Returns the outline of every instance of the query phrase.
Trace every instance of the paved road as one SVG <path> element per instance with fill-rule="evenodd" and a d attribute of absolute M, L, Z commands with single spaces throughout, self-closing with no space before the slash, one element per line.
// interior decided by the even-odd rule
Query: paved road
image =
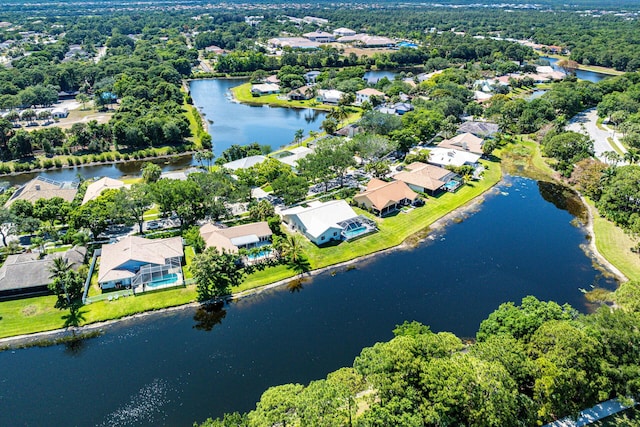
<path fill-rule="evenodd" d="M 589 135 L 594 142 L 595 157 L 602 161 L 606 161 L 602 154 L 607 151 L 616 151 L 609 142 L 609 138 L 613 138 L 617 143 L 617 138 L 613 131 L 608 131 L 600 129 L 597 125 L 597 121 L 598 117 L 596 108 L 592 108 L 584 111 L 575 116 L 567 127 L 567 130 L 578 132 Z M 619 142 L 617 145 L 622 152 L 626 152 L 626 150 Z"/>

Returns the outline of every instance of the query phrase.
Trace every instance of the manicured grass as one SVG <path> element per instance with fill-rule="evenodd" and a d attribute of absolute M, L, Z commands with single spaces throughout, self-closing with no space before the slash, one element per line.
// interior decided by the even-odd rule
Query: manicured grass
<path fill-rule="evenodd" d="M 201 149 L 202 145 L 201 138 L 203 133 L 206 133 L 201 120 L 200 115 L 196 107 L 190 105 L 185 102 L 183 106 L 184 114 L 188 120 L 192 136 L 188 139 L 192 140 L 197 149 Z"/>
<path fill-rule="evenodd" d="M 193 276 L 191 270 L 189 266 L 192 262 L 192 261 L 195 256 L 195 251 L 193 247 L 191 246 L 185 246 L 184 250 L 185 256 L 185 264 L 183 267 L 183 271 L 184 279 L 191 279 Z"/>
<path fill-rule="evenodd" d="M 634 253 L 629 250 L 637 244 L 631 237 L 615 224 L 600 216 L 593 203 L 589 200 L 588 205 L 594 219 L 594 230 L 596 246 L 601 255 L 614 265 L 630 280 L 640 280 L 640 255 Z"/>
<path fill-rule="evenodd" d="M 231 291 L 235 293 L 259 287 L 285 279 L 293 277 L 296 273 L 284 265 L 279 265 L 274 267 L 269 267 L 262 271 L 257 271 L 247 276 L 241 285 Z"/>
<path fill-rule="evenodd" d="M 124 182 L 125 184 L 134 185 L 132 184 L 142 183 L 143 181 L 142 177 L 130 177 L 126 178 L 120 178 L 120 180 Z"/>
<path fill-rule="evenodd" d="M 309 257 L 313 270 L 353 259 L 399 245 L 408 238 L 424 230 L 435 221 L 451 211 L 467 203 L 474 198 L 480 195 L 497 183 L 502 177 L 499 163 L 493 162 L 483 162 L 486 169 L 483 179 L 477 182 L 472 182 L 462 187 L 455 193 L 445 193 L 436 198 L 429 198 L 424 206 L 413 210 L 407 213 L 401 213 L 381 219 L 377 218 L 379 231 L 375 233 L 351 242 L 343 242 L 336 246 L 320 248 L 306 240 L 303 241 L 305 250 Z"/>
<path fill-rule="evenodd" d="M 470 201 L 497 183 L 501 178 L 501 170 L 498 162 L 484 162 L 486 170 L 483 180 L 466 185 L 453 194 L 447 193 L 435 198 L 429 198 L 425 206 L 384 219 L 377 219 L 381 231 L 352 242 L 344 242 L 337 246 L 320 248 L 305 240 L 305 249 L 311 261 L 312 268 L 316 269 L 342 262 L 398 245 L 407 239 L 423 231 L 438 218 Z M 185 304 L 196 300 L 197 294 L 195 285 L 165 290 L 109 301 L 100 301 L 81 308 L 81 324 L 85 324 L 119 318 L 146 311 Z M 68 312 L 54 309 L 55 297 L 48 296 L 0 303 L 0 338 L 4 337 L 56 329 L 64 327 L 64 317 Z M 281 265 L 256 272 L 246 277 L 242 285 L 232 290 L 234 293 L 261 286 L 294 276 L 296 274 L 286 266 Z M 188 247 L 185 250 L 186 261 L 185 278 L 189 278 L 188 265 L 194 256 L 192 248 Z"/>
<path fill-rule="evenodd" d="M 230 89 L 234 96 L 239 102 L 251 104 L 277 106 L 295 108 L 310 108 L 328 111 L 333 107 L 317 102 L 315 99 L 299 101 L 292 101 L 285 99 L 279 99 L 280 94 L 274 94 L 257 97 L 254 97 L 251 93 L 251 83 L 246 83 Z"/>
<path fill-rule="evenodd" d="M 160 216 L 160 212 L 158 207 L 155 204 L 153 207 L 148 210 L 143 214 L 143 218 L 146 220 L 154 219 L 159 217 Z"/>

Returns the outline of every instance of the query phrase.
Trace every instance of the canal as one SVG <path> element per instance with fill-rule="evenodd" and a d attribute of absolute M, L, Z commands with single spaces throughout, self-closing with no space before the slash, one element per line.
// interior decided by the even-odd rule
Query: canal
<path fill-rule="evenodd" d="M 337 368 L 350 365 L 363 347 L 391 338 L 394 326 L 406 320 L 419 320 L 436 331 L 451 331 L 462 337 L 473 337 L 481 321 L 504 301 L 520 301 L 525 295 L 571 304 L 583 313 L 591 310 L 579 288 L 595 286 L 614 287 L 616 283 L 603 277 L 579 246 L 587 243 L 585 230 L 574 225 L 574 216 L 565 209 L 576 206 L 575 199 L 568 203 L 556 185 L 510 176 L 490 192 L 479 208 L 431 235 L 417 248 L 391 251 L 355 265 L 354 269 L 341 268 L 319 275 L 299 286 L 278 288 L 239 300 L 212 314 L 189 308 L 171 312 L 156 313 L 110 325 L 102 336 L 71 345 L 0 352 L 0 401 L 4 410 L 0 412 L 0 425 L 157 426 L 190 426 L 194 422 L 230 411 L 249 411 L 267 387 L 284 383 L 309 381 L 322 378 Z"/>

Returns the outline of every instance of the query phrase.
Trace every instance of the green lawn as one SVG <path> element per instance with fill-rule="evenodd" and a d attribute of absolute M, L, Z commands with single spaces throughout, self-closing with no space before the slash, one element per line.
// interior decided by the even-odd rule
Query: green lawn
<path fill-rule="evenodd" d="M 637 244 L 628 234 L 611 222 L 599 215 L 592 202 L 588 204 L 594 219 L 594 230 L 596 246 L 601 255 L 614 265 L 630 280 L 640 280 L 640 255 L 634 253 L 629 250 Z"/>
<path fill-rule="evenodd" d="M 377 219 L 381 231 L 352 242 L 345 242 L 333 247 L 319 248 L 305 240 L 305 248 L 311 260 L 311 265 L 315 269 L 342 262 L 398 245 L 407 239 L 418 234 L 443 215 L 465 204 L 497 183 L 501 178 L 501 170 L 498 162 L 485 162 L 486 171 L 483 180 L 464 186 L 453 194 L 447 193 L 435 198 L 429 198 L 425 206 L 384 219 Z M 195 286 L 191 285 L 109 301 L 100 301 L 81 308 L 81 324 L 85 324 L 119 318 L 146 311 L 181 305 L 195 301 L 197 294 Z M 61 311 L 54 308 L 55 296 L 46 296 L 0 303 L 0 338 L 17 335 L 63 328 L 66 311 Z M 281 265 L 256 272 L 246 277 L 242 285 L 232 290 L 234 293 L 261 286 L 294 276 L 294 272 L 285 266 Z M 186 280 L 191 276 L 187 267 L 194 255 L 192 248 L 185 249 L 186 264 L 184 272 Z"/>
<path fill-rule="evenodd" d="M 333 107 L 317 102 L 315 99 L 299 101 L 292 101 L 285 99 L 279 99 L 280 94 L 264 95 L 266 96 L 254 97 L 251 93 L 251 83 L 246 83 L 230 89 L 234 96 L 239 102 L 251 104 L 276 106 L 294 108 L 313 108 L 315 109 L 329 111 Z"/>

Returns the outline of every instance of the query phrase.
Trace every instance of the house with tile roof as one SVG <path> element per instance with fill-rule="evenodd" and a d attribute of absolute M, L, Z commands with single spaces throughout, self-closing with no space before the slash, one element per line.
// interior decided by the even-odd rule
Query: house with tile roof
<path fill-rule="evenodd" d="M 78 183 L 74 182 L 62 182 L 56 181 L 39 176 L 20 187 L 13 194 L 5 204 L 5 207 L 9 207 L 15 200 L 27 200 L 33 204 L 40 199 L 51 199 L 55 197 L 60 197 L 68 202 L 72 202 L 77 193 Z"/>
<path fill-rule="evenodd" d="M 370 180 L 365 191 L 354 196 L 353 200 L 360 207 L 371 211 L 380 217 L 396 211 L 403 206 L 413 203 L 419 197 L 404 181 L 398 181 L 386 182 L 375 178 Z"/>
<path fill-rule="evenodd" d="M 126 186 L 123 181 L 107 177 L 103 177 L 87 186 L 82 202 L 82 206 L 91 200 L 98 198 L 103 191 L 111 189 L 120 189 Z"/>
<path fill-rule="evenodd" d="M 483 151 L 484 139 L 480 138 L 476 136 L 471 133 L 461 133 L 450 139 L 446 139 L 439 143 L 438 146 L 439 147 L 447 149 L 452 149 L 469 152 L 474 154 L 483 155 Z"/>
<path fill-rule="evenodd" d="M 452 181 L 461 182 L 461 178 L 454 173 L 444 168 L 420 162 L 414 162 L 407 166 L 405 170 L 393 176 L 393 179 L 404 182 L 411 189 L 418 192 L 434 195 L 442 191 L 447 183 Z"/>
<path fill-rule="evenodd" d="M 224 251 L 237 254 L 240 249 L 250 249 L 271 244 L 272 232 L 266 221 L 259 222 L 224 228 L 211 223 L 207 223 L 200 227 L 200 234 L 204 241 L 207 248 L 214 247 L 220 252 Z"/>

